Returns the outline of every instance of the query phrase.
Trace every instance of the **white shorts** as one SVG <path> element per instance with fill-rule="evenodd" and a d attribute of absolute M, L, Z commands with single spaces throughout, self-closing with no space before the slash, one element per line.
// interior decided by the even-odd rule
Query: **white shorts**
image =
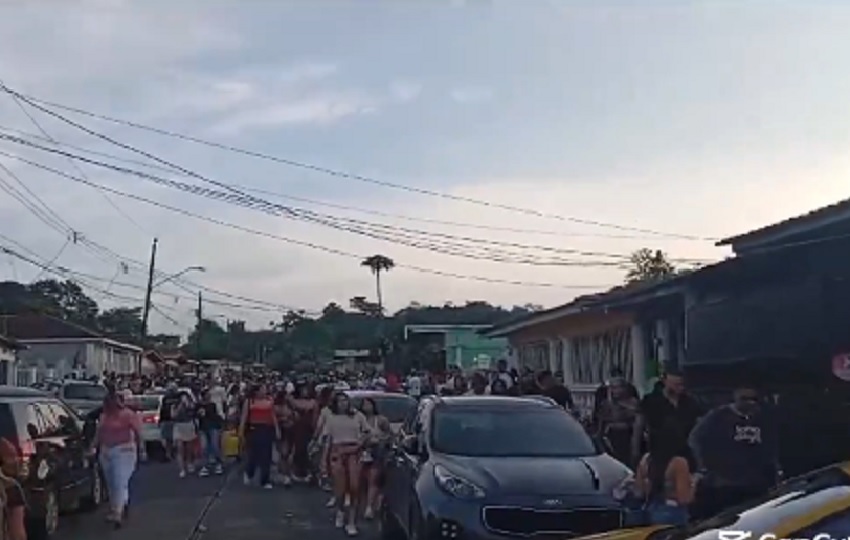
<path fill-rule="evenodd" d="M 197 436 L 194 422 L 180 422 L 174 424 L 173 431 L 173 440 L 176 442 L 190 442 L 196 439 Z"/>

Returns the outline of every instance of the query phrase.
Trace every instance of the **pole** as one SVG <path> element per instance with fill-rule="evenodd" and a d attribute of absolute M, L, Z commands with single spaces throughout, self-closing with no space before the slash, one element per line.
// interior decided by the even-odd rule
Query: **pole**
<path fill-rule="evenodd" d="M 196 372 L 200 373 L 201 349 L 202 314 L 202 293 L 200 290 L 198 293 L 197 315 L 196 328 L 196 363 Z"/>
<path fill-rule="evenodd" d="M 151 299 L 152 295 L 155 270 L 155 265 L 158 239 L 154 238 L 152 243 L 148 277 L 145 299 L 143 309 L 140 333 L 140 343 L 143 348 L 147 335 L 148 327 L 148 321 L 151 305 Z M 141 373 L 142 362 L 141 357 L 138 362 L 137 372 Z"/>

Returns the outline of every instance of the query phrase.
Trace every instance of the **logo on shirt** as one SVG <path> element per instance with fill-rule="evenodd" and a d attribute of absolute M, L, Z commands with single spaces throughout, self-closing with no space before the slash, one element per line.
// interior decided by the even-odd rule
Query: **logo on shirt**
<path fill-rule="evenodd" d="M 761 428 L 757 426 L 736 426 L 735 429 L 734 442 L 743 442 L 751 444 L 762 444 Z"/>

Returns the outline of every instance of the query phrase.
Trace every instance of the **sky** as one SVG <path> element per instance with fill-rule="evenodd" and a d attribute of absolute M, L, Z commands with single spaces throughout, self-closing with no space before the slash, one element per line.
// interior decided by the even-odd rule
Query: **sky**
<path fill-rule="evenodd" d="M 26 282 L 71 270 L 103 307 L 141 305 L 152 238 L 158 238 L 157 279 L 197 265 L 206 269 L 155 287 L 152 330 L 185 333 L 191 325 L 198 286 L 204 287 L 204 314 L 217 320 L 242 319 L 256 329 L 278 319 L 286 306 L 315 312 L 331 301 L 346 306 L 354 295 L 375 299 L 375 279 L 358 259 L 375 253 L 391 257 L 398 266 L 383 278 L 384 303 L 392 311 L 414 302 L 436 304 L 483 300 L 506 306 L 534 303 L 550 307 L 624 282 L 624 270 L 610 264 L 641 248 L 661 249 L 684 264 L 730 256 L 711 241 L 800 214 L 849 196 L 850 90 L 850 5 L 810 2 L 642 2 L 564 2 L 537 0 L 275 1 L 7 1 L 0 3 L 0 81 L 19 94 L 278 158 L 262 159 L 51 108 L 101 137 L 91 135 L 6 93 L 0 93 L 0 133 L 103 161 L 171 180 L 325 214 L 323 225 L 187 193 L 132 175 L 22 145 L 19 140 L 0 140 L 0 163 L 25 184 L 27 191 L 0 169 L 0 177 L 26 200 L 42 202 L 62 220 L 40 217 L 7 192 L 0 192 L 1 246 L 15 251 L 0 257 L 0 278 Z M 384 240 L 327 226 L 329 218 L 380 224 Z M 503 253 L 519 249 L 538 262 L 559 250 L 559 266 L 505 262 Z M 105 190 L 121 191 L 216 221 L 211 223 Z M 104 186 L 98 188 L 40 169 L 19 158 Z"/>

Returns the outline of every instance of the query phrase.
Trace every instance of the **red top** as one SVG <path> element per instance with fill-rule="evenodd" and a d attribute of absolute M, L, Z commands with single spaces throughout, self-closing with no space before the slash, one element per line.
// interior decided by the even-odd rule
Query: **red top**
<path fill-rule="evenodd" d="M 387 387 L 388 391 L 398 391 L 400 388 L 400 381 L 398 377 L 395 373 L 387 373 L 386 377 Z"/>
<path fill-rule="evenodd" d="M 105 413 L 101 415 L 98 428 L 99 443 L 103 446 L 109 448 L 135 442 L 136 435 L 141 429 L 140 417 L 132 410 L 127 408 L 123 408 L 111 413 Z"/>
<path fill-rule="evenodd" d="M 248 423 L 256 425 L 275 425 L 276 421 L 274 402 L 271 398 L 264 398 L 262 399 L 253 399 L 249 401 Z"/>

